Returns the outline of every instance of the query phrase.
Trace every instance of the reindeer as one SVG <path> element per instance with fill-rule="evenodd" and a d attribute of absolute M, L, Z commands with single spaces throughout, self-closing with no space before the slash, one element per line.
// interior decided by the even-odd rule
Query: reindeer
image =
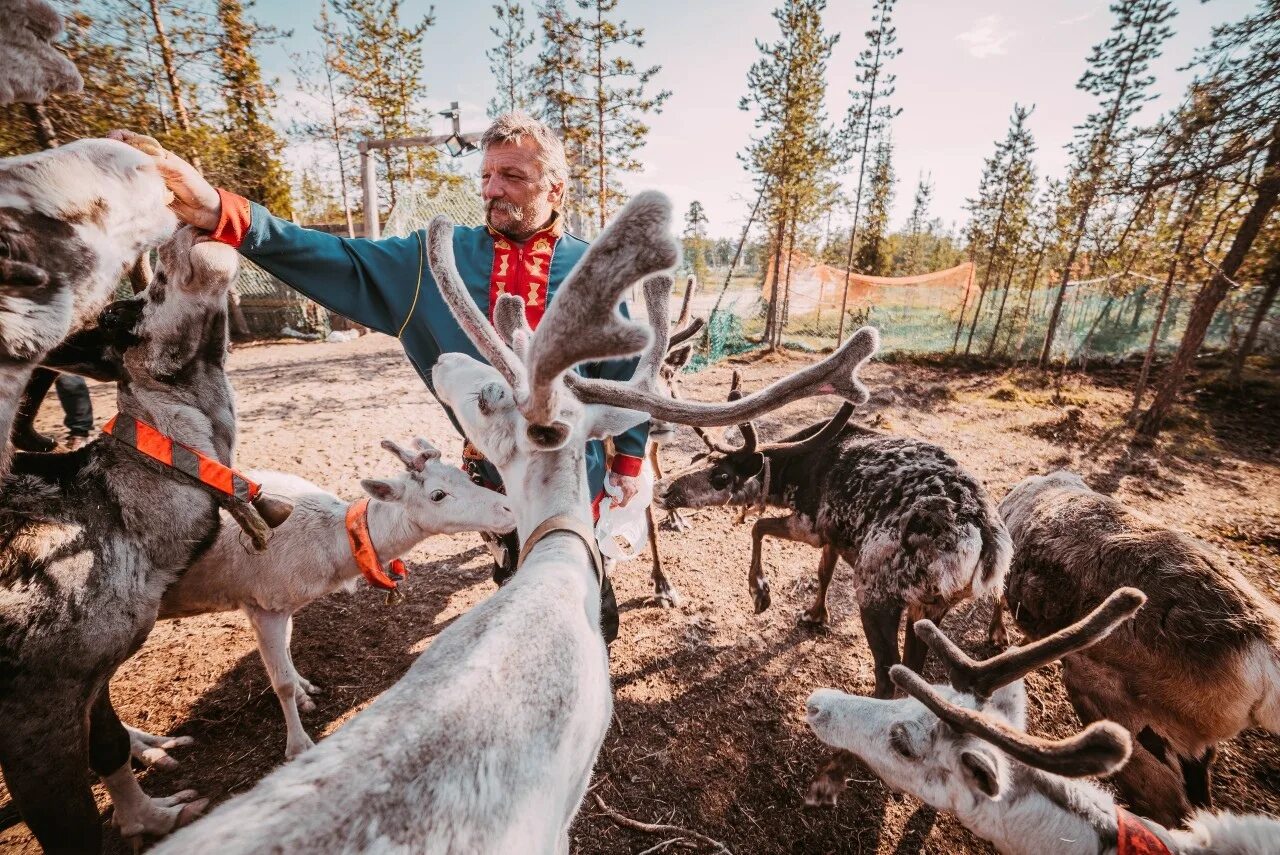
<path fill-rule="evenodd" d="M 40 104 L 51 94 L 80 92 L 84 85 L 78 71 L 68 58 L 54 47 L 53 43 L 63 32 L 62 21 L 54 9 L 43 0 L 0 0 L 0 105 L 13 103 Z"/>
<path fill-rule="evenodd" d="M 123 143 L 110 140 L 84 140 L 34 154 L 0 159 L 0 455 L 0 479 L 8 472 L 12 451 L 9 438 L 24 388 L 40 360 L 71 333 L 96 316 L 110 297 L 122 275 L 142 253 L 158 245 L 174 231 L 176 219 L 166 206 L 171 197 L 150 157 Z"/>
<path fill-rule="evenodd" d="M 600 625 L 602 563 L 594 538 L 583 447 L 588 437 L 611 436 L 651 416 L 716 425 L 751 417 L 789 400 L 830 390 L 866 399 L 855 372 L 875 348 L 875 331 L 863 330 L 828 360 L 734 405 L 671 401 L 657 390 L 657 373 L 667 348 L 670 277 L 654 276 L 644 284 L 652 332 L 621 317 L 615 306 L 634 281 L 674 266 L 678 252 L 670 230 L 671 203 L 659 193 L 639 193 L 590 247 L 551 303 L 535 334 L 527 328 L 520 299 L 504 295 L 495 306 L 495 330 L 473 304 L 454 266 L 450 223 L 439 217 L 428 226 L 427 255 L 436 283 L 461 326 L 491 366 L 457 353 L 445 354 L 433 368 L 433 386 L 466 433 L 504 477 L 522 544 L 518 574 L 439 634 L 401 680 L 334 735 L 161 845 L 155 853 L 260 852 L 264 840 L 283 851 L 568 852 L 568 827 L 585 793 L 595 758 L 609 724 L 612 705 L 607 656 Z M 586 381 L 570 371 L 583 362 L 629 355 L 647 346 L 630 383 Z"/>
<path fill-rule="evenodd" d="M 974 662 L 929 620 L 918 621 L 914 630 L 947 666 L 951 685 L 931 686 L 910 669 L 895 664 L 891 679 L 909 697 L 891 700 L 861 698 L 830 689 L 814 691 L 806 703 L 806 718 L 815 735 L 827 745 L 854 752 L 891 787 L 911 793 L 936 809 L 954 813 L 966 827 L 1009 855 L 1042 855 L 1046 853 L 1140 853 L 1262 855 L 1276 852 L 1280 821 L 1259 816 L 1199 813 L 1185 830 L 1170 829 L 1119 808 L 1106 790 L 1078 778 L 1111 774 L 1123 767 L 1133 751 L 1129 732 L 1112 721 L 1095 721 L 1070 738 L 1051 740 L 1026 734 L 1026 693 L 1022 678 L 1037 668 L 1102 641 L 1147 601 L 1142 591 L 1122 587 L 1081 620 L 1042 639 L 981 662 Z"/>
<path fill-rule="evenodd" d="M 257 493 L 225 465 L 233 459 L 236 411 L 225 373 L 227 292 L 238 269 L 235 251 L 185 227 L 160 248 L 161 271 L 142 297 L 119 302 L 105 310 L 98 326 L 69 342 L 73 360 L 87 355 L 92 363 L 77 370 L 117 382 L 119 413 L 107 435 L 70 454 L 17 454 L 0 501 L 0 763 L 15 805 L 43 848 L 52 851 L 94 852 L 99 849 L 101 828 L 86 773 L 88 767 L 101 776 L 115 805 L 114 819 L 126 837 L 165 833 L 195 817 L 206 803 L 189 790 L 164 799 L 145 796 L 132 774 L 128 736 L 112 706 L 107 683 L 116 669 L 140 647 L 153 626 L 163 591 L 212 543 L 219 530 L 218 504 L 226 504 L 260 549 L 265 545 L 268 521 L 279 525 L 289 506 Z M 215 495 L 202 479 L 224 478 L 233 492 Z M 166 452 L 173 461 L 171 468 L 155 461 Z M 96 347 L 84 342 L 91 333 L 102 336 Z M 45 253 L 56 258 L 62 248 L 46 245 Z"/>
<path fill-rule="evenodd" d="M 289 652 L 293 615 L 316 599 L 340 589 L 351 589 L 362 576 L 393 598 L 399 595 L 394 574 L 383 571 L 384 564 L 399 565 L 399 557 L 430 536 L 478 530 L 505 532 L 515 524 L 505 496 L 475 484 L 457 466 L 441 463 L 440 452 L 420 437 L 411 450 L 386 439 L 381 444 L 405 465 L 405 473 L 393 478 L 363 479 L 360 484 L 369 497 L 349 503 L 303 479 L 286 473 L 250 470 L 246 476 L 274 494 L 289 497 L 296 505 L 287 522 L 276 530 L 265 552 L 246 552 L 240 541 L 240 530 L 226 517 L 215 543 L 164 593 L 159 612 L 159 620 L 238 609 L 245 613 L 255 634 L 266 671 L 283 710 L 287 732 L 285 756 L 291 759 L 314 746 L 298 714 L 316 709 L 311 696 L 321 690 L 297 672 Z M 165 750 L 191 743 L 190 737 L 167 738 L 129 727 L 132 755 L 145 765 L 178 766 Z"/>
<path fill-rule="evenodd" d="M 1069 698 L 1082 720 L 1114 719 L 1137 736 L 1132 759 L 1112 780 L 1135 810 L 1165 825 L 1179 824 L 1197 808 L 1212 808 L 1211 781 L 1216 745 L 1255 725 L 1280 734 L 1280 609 L 1205 545 L 1132 512 L 1112 498 L 1093 492 L 1077 474 L 1060 471 L 1022 480 L 1001 502 L 1000 509 L 1015 543 L 1015 557 L 1008 576 L 1006 598 L 1017 625 L 1032 639 L 1046 636 L 1077 619 L 1117 585 L 1131 585 L 1149 591 L 1150 601 L 1127 630 L 1063 659 L 1063 677 Z"/>

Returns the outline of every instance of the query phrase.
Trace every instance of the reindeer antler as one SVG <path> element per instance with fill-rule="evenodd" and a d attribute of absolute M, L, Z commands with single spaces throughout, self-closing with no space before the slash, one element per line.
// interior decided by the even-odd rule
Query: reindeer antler
<path fill-rule="evenodd" d="M 906 693 L 917 699 L 954 730 L 984 739 L 1027 765 L 1052 773 L 1072 777 L 1079 777 L 1108 774 L 1123 766 L 1131 752 L 1131 737 L 1127 730 L 1112 721 L 1095 722 L 1073 736 L 1058 740 L 1043 739 L 1017 730 L 994 718 L 949 702 L 920 677 L 908 668 L 899 664 L 891 667 L 890 676 L 894 683 Z"/>
<path fill-rule="evenodd" d="M 498 299 L 494 313 L 494 326 L 502 340 L 513 350 L 520 360 L 526 359 L 528 346 L 533 334 L 527 322 L 523 300 L 512 294 L 501 294 Z"/>
<path fill-rule="evenodd" d="M 636 195 L 593 243 L 559 289 L 555 301 L 551 301 L 530 344 L 526 360 L 530 394 L 528 404 L 521 411 L 532 424 L 548 425 L 555 417 L 558 380 L 579 363 L 626 356 L 643 350 L 653 339 L 647 326 L 624 319 L 617 309 L 624 291 L 639 279 L 675 266 L 679 249 L 670 234 L 671 203 L 662 193 L 647 191 Z M 665 353 L 667 334 L 650 318 L 662 342 L 657 365 Z"/>
<path fill-rule="evenodd" d="M 995 690 L 1016 680 L 1044 665 L 1072 652 L 1089 647 L 1102 639 L 1135 613 L 1146 602 L 1147 596 L 1137 588 L 1125 587 L 1116 590 L 1101 604 L 1080 621 L 1028 645 L 1012 648 L 998 655 L 980 662 L 973 660 L 948 638 L 931 620 L 920 620 L 914 626 L 915 632 L 939 658 L 947 668 L 952 686 L 962 692 L 968 692 L 981 699 L 989 698 Z"/>
<path fill-rule="evenodd" d="M 453 250 L 453 225 L 445 216 L 437 216 L 429 223 L 427 250 L 429 267 L 443 297 L 464 332 L 490 364 L 501 373 L 514 392 L 517 402 L 525 396 L 525 375 L 519 360 L 513 351 L 505 345 L 471 298 L 456 268 Z"/>
<path fill-rule="evenodd" d="M 803 369 L 737 401 L 718 403 L 677 400 L 649 391 L 633 381 L 628 383 L 567 376 L 570 386 L 584 403 L 609 404 L 644 411 L 659 419 L 703 427 L 722 426 L 746 422 L 792 401 L 823 394 L 836 394 L 856 403 L 865 403 L 869 394 L 857 375 L 860 368 L 878 350 L 879 334 L 873 327 L 862 327 L 840 349 L 821 362 Z"/>

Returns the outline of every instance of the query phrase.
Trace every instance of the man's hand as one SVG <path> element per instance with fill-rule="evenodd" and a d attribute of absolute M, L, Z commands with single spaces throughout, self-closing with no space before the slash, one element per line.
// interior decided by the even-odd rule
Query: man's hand
<path fill-rule="evenodd" d="M 221 214 L 221 202 L 216 190 L 192 165 L 173 153 L 163 149 L 157 153 L 155 140 L 126 130 L 114 130 L 107 134 L 109 138 L 129 144 L 147 153 L 152 157 L 174 198 L 169 207 L 183 221 L 210 232 L 217 228 Z"/>
<path fill-rule="evenodd" d="M 640 476 L 629 476 L 614 472 L 610 472 L 608 476 L 609 484 L 619 489 L 622 495 L 620 499 L 611 499 L 617 508 L 625 507 L 638 492 L 640 481 Z"/>

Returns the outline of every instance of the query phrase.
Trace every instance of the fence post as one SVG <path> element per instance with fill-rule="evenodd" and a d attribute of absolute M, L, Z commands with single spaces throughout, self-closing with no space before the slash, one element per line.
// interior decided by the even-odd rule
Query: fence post
<path fill-rule="evenodd" d="M 376 166 L 366 141 L 361 141 L 358 145 L 362 180 L 364 215 L 365 237 L 372 240 L 380 239 L 380 225 L 377 205 Z"/>

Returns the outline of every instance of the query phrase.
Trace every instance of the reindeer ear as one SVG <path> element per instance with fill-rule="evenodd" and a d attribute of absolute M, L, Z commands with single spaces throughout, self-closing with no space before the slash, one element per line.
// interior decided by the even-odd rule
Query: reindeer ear
<path fill-rule="evenodd" d="M 403 483 L 399 481 L 379 479 L 364 479 L 360 482 L 362 488 L 373 498 L 383 501 L 397 501 L 403 497 L 405 489 Z"/>
<path fill-rule="evenodd" d="M 961 751 L 960 760 L 965 780 L 972 789 L 976 789 L 992 799 L 998 798 L 1001 790 L 1000 767 L 998 758 L 993 750 L 975 746 Z"/>
<path fill-rule="evenodd" d="M 649 420 L 650 416 L 644 412 L 607 405 L 592 404 L 585 407 L 585 420 L 588 430 L 588 438 L 602 440 L 607 437 L 616 436 Z"/>

